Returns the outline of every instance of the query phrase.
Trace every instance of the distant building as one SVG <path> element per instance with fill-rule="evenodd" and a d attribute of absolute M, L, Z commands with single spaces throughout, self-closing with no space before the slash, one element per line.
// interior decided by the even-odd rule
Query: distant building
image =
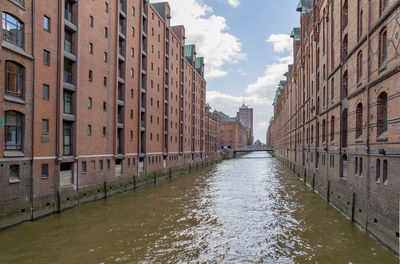
<path fill-rule="evenodd" d="M 251 143 L 255 142 L 254 141 L 253 130 L 253 108 L 250 108 L 244 104 L 239 108 L 239 112 L 237 112 L 237 117 L 240 122 L 248 129 L 249 135 L 250 140 L 251 138 Z"/>
<path fill-rule="evenodd" d="M 219 136 L 217 140 L 217 145 L 220 148 L 228 148 L 233 149 L 242 147 L 247 145 L 249 137 L 249 132 L 248 128 L 241 123 L 238 118 L 230 117 L 222 112 L 213 112 L 218 116 Z"/>

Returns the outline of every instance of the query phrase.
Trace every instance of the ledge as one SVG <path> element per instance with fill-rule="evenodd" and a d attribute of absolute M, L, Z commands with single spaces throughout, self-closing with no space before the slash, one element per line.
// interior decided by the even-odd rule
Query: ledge
<path fill-rule="evenodd" d="M 9 179 L 9 184 L 13 184 L 20 183 L 20 179 Z"/>
<path fill-rule="evenodd" d="M 32 55 L 26 52 L 25 51 L 25 50 L 20 47 L 9 42 L 3 40 L 2 43 L 2 47 L 10 50 L 23 56 L 33 60 L 35 58 Z"/>
<path fill-rule="evenodd" d="M 4 157 L 24 157 L 25 155 L 23 151 L 19 150 L 5 150 L 4 153 Z"/>
<path fill-rule="evenodd" d="M 27 103 L 20 97 L 7 94 L 5 94 L 4 97 L 5 101 L 21 104 L 25 105 Z"/>

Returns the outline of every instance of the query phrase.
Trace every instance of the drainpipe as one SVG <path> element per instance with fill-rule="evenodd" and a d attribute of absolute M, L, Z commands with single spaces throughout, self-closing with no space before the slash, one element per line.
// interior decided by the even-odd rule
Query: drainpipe
<path fill-rule="evenodd" d="M 32 116 L 31 120 L 32 124 L 31 125 L 32 137 L 33 140 L 34 133 L 34 115 L 35 103 L 34 105 L 35 99 L 35 66 L 34 41 L 35 18 L 35 14 L 34 10 L 35 8 L 35 4 L 33 0 L 32 0 L 31 9 L 32 32 L 31 39 L 32 44 L 32 48 L 31 52 L 34 59 L 33 60 L 33 76 L 32 95 L 33 93 L 32 100 Z M 34 161 L 33 163 L 34 153 L 34 139 L 33 141 L 32 139 L 31 150 L 31 155 L 32 157 L 30 163 L 31 167 L 30 172 L 30 208 L 31 220 L 33 220 L 33 195 L 34 197 L 33 190 L 33 169 Z"/>
<path fill-rule="evenodd" d="M 370 38 L 371 22 L 371 0 L 368 0 L 368 25 L 367 40 L 368 50 L 367 63 L 368 67 L 367 74 L 367 83 L 366 87 L 367 97 L 367 139 L 366 143 L 367 165 L 367 184 L 366 188 L 367 192 L 366 218 L 365 229 L 368 230 L 368 224 L 369 210 L 370 198 L 371 194 L 370 192 L 371 178 L 370 163 L 371 159 L 370 154 L 370 145 L 369 141 L 370 137 L 370 97 L 369 93 L 370 89 L 370 84 L 371 62 L 370 58 L 371 44 Z"/>
<path fill-rule="evenodd" d="M 56 99 L 56 159 L 54 169 L 54 181 L 53 186 L 54 192 L 54 196 L 56 200 L 58 199 L 57 190 L 58 190 L 57 181 L 55 180 L 57 177 L 57 169 L 60 152 L 59 150 L 60 146 L 60 141 L 59 143 L 60 137 L 60 108 L 59 110 L 60 104 L 60 83 L 61 79 L 60 77 L 61 71 L 60 67 L 61 63 L 61 57 L 60 53 L 61 47 L 61 30 L 62 26 L 61 21 L 62 21 L 61 14 L 61 10 L 62 0 L 58 0 L 58 20 L 57 43 L 57 76 Z"/>
<path fill-rule="evenodd" d="M 325 132 L 325 141 L 326 155 L 324 158 L 324 163 L 326 166 L 327 177 L 328 183 L 329 185 L 329 169 L 330 161 L 328 166 L 326 162 L 330 152 L 328 150 L 328 143 L 330 139 L 329 137 L 329 133 L 326 132 L 330 130 L 328 128 L 329 120 L 328 107 L 329 109 L 328 90 L 328 86 L 329 84 L 327 70 L 328 72 L 329 54 L 328 50 L 329 44 L 327 37 L 325 40 L 326 49 L 325 47 L 326 62 L 325 71 L 326 71 L 325 76 L 325 82 L 326 80 L 325 89 L 325 99 L 324 97 L 326 108 L 326 112 L 325 129 L 324 134 Z M 330 1 L 326 3 L 326 17 L 324 18 L 326 22 L 325 24 L 326 28 L 324 29 L 326 33 L 326 36 L 328 36 L 328 32 L 329 26 L 328 22 L 330 22 L 329 19 L 329 15 L 330 11 L 329 9 L 329 5 L 331 1 Z"/>

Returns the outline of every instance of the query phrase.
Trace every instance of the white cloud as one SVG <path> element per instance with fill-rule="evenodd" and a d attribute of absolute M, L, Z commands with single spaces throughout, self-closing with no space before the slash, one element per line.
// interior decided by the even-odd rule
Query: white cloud
<path fill-rule="evenodd" d="M 286 57 L 280 57 L 276 58 L 274 63 L 267 65 L 265 70 L 262 76 L 258 77 L 256 81 L 248 86 L 245 91 L 245 104 L 254 109 L 254 133 L 255 139 L 259 139 L 263 142 L 265 142 L 265 136 L 269 122 L 269 120 L 273 113 L 273 102 L 276 90 L 280 80 L 284 80 L 286 78 L 282 75 L 288 71 L 288 64 L 292 64 L 292 56 L 288 56 Z M 239 107 L 243 102 L 243 97 L 230 95 L 215 91 L 207 91 L 207 102 L 215 109 L 220 110 L 234 117 Z M 274 43 L 274 49 L 275 53 L 281 53 L 282 48 L 276 48 Z M 293 47 L 290 44 L 290 48 L 283 49 L 283 51 L 287 50 L 291 52 Z M 286 39 L 283 36 L 282 39 Z"/>
<path fill-rule="evenodd" d="M 286 34 L 271 34 L 267 40 L 265 41 L 274 45 L 274 52 L 278 53 L 282 53 L 286 51 L 286 50 L 291 51 L 293 47 L 293 41 L 291 37 L 290 39 L 290 36 Z"/>
<path fill-rule="evenodd" d="M 232 7 L 236 7 L 240 4 L 239 0 L 228 0 L 228 2 Z"/>
<path fill-rule="evenodd" d="M 220 78 L 225 76 L 229 73 L 223 68 L 228 64 L 233 64 L 247 57 L 242 51 L 242 46 L 238 38 L 228 32 L 229 28 L 224 17 L 220 16 L 214 14 L 212 8 L 206 4 L 201 0 L 169 0 L 172 18 L 171 25 L 184 25 L 186 32 L 186 44 L 196 44 L 196 50 L 199 56 L 205 57 L 205 69 L 206 79 Z M 165 0 L 155 0 L 151 2 L 161 2 Z M 238 0 L 229 0 L 234 3 Z"/>

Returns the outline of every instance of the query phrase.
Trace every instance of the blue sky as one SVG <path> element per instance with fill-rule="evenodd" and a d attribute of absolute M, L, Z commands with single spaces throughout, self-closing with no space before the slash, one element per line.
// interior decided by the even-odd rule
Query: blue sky
<path fill-rule="evenodd" d="M 283 75 L 287 70 L 287 66 L 292 60 L 292 41 L 289 37 L 292 28 L 299 25 L 299 13 L 295 11 L 299 0 L 169 0 L 172 18 L 171 25 L 185 24 L 187 40 L 185 44 L 196 44 L 198 55 L 205 56 L 207 88 L 207 101 L 213 109 L 221 110 L 234 117 L 244 98 L 247 105 L 254 108 L 254 132 L 255 138 L 265 142 L 265 135 L 269 121 L 273 112 L 272 102 L 279 80 L 284 79 Z M 163 0 L 155 0 L 151 2 L 160 2 Z"/>

